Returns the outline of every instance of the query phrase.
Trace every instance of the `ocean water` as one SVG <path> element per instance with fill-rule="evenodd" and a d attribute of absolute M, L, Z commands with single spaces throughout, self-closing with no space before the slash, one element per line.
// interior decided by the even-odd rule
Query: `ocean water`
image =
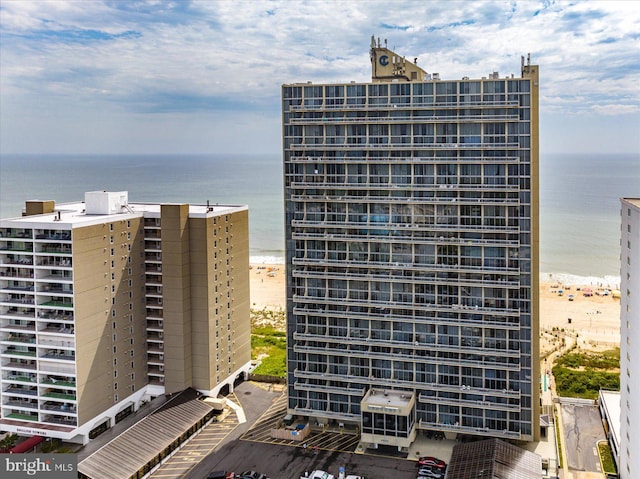
<path fill-rule="evenodd" d="M 284 230 L 281 156 L 277 154 L 259 155 L 175 155 L 63 156 L 5 155 L 0 158 L 0 218 L 20 215 L 26 199 L 54 199 L 57 203 L 82 200 L 86 190 L 128 190 L 131 202 L 175 202 L 248 204 L 250 214 L 250 252 L 253 262 L 284 262 Z M 541 271 L 567 281 L 584 281 L 614 283 L 619 279 L 620 197 L 640 197 L 640 153 L 624 155 L 540 155 L 540 225 Z"/>

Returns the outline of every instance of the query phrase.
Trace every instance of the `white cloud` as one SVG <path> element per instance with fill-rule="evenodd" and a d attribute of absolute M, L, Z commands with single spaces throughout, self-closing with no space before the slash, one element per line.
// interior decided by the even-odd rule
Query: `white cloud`
<path fill-rule="evenodd" d="M 640 105 L 640 67 L 638 63 L 640 16 L 632 2 L 531 2 L 464 1 L 394 2 L 391 9 L 387 1 L 262 1 L 130 2 L 21 1 L 7 0 L 0 5 L 0 32 L 3 38 L 0 54 L 0 122 L 3 152 L 31 150 L 35 147 L 11 126 L 18 123 L 33 130 L 33 136 L 43 139 L 38 148 L 77 148 L 72 135 L 67 133 L 67 141 L 53 142 L 47 128 L 65 137 L 64 124 L 99 125 L 104 134 L 95 133 L 95 148 L 124 152 L 113 139 L 119 129 L 105 127 L 104 118 L 144 132 L 138 144 L 127 138 L 127 148 L 154 151 L 153 136 L 146 125 L 175 120 L 174 129 L 162 129 L 163 139 L 177 148 L 188 148 L 185 115 L 191 114 L 213 127 L 213 117 L 226 116 L 225 138 L 241 138 L 242 128 L 232 129 L 234 116 L 267 115 L 278 123 L 261 130 L 279 132 L 280 84 L 299 81 L 367 81 L 370 77 L 368 51 L 371 34 L 388 39 L 388 45 L 409 58 L 418 57 L 420 66 L 431 72 L 439 72 L 442 78 L 479 77 L 494 71 L 519 74 L 520 56 L 531 52 L 532 62 L 541 65 L 541 108 L 555 114 L 592 115 L 594 123 L 603 117 L 637 112 Z M 232 147 L 212 135 L 210 144 L 196 143 L 207 152 Z M 269 151 L 278 152 L 280 137 L 278 132 L 268 144 Z M 83 149 L 92 149 L 92 142 L 83 141 Z"/>

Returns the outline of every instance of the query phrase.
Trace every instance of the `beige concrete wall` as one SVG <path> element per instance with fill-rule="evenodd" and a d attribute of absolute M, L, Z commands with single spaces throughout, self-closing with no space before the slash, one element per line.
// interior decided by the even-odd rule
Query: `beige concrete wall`
<path fill-rule="evenodd" d="M 189 206 L 185 204 L 180 205 L 161 205 L 163 293 L 164 329 L 165 392 L 170 393 L 180 391 L 192 385 L 191 336 L 191 304 L 190 259 L 188 217 Z"/>
<path fill-rule="evenodd" d="M 55 201 L 51 200 L 39 201 L 41 200 L 34 200 L 30 201 L 26 201 L 25 206 L 25 216 L 28 216 L 41 214 L 52 213 L 55 208 Z"/>
<path fill-rule="evenodd" d="M 245 210 L 229 215 L 229 237 L 230 251 L 229 255 L 230 265 L 231 325 L 231 364 L 226 364 L 234 370 L 251 360 L 251 343 L 249 269 L 249 224 L 248 211 Z"/>
<path fill-rule="evenodd" d="M 143 273 L 143 261 L 139 254 L 144 246 L 140 226 L 141 218 L 135 218 L 73 229 L 73 246 L 77 387 L 79 424 L 86 422 L 114 405 L 116 397 L 120 400 L 146 384 L 146 332 L 144 300 L 144 285 L 140 288 L 139 279 Z"/>
<path fill-rule="evenodd" d="M 215 377 L 215 320 L 213 298 L 214 289 L 213 278 L 210 269 L 213 259 L 213 220 L 209 218 L 190 218 L 189 223 L 191 286 L 191 317 L 192 323 L 191 352 L 193 379 L 193 387 L 202 390 L 212 389 L 212 377 Z"/>
<path fill-rule="evenodd" d="M 213 389 L 239 367 L 250 360 L 249 271 L 248 211 L 204 219 L 190 219 L 191 251 L 191 285 L 193 388 L 205 391 Z"/>

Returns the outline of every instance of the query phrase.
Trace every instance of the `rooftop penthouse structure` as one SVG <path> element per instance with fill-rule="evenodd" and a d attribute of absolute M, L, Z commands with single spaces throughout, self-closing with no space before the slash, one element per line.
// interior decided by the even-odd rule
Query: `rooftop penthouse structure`
<path fill-rule="evenodd" d="M 318 422 L 355 423 L 372 444 L 406 446 L 418 433 L 468 434 L 531 441 L 539 437 L 538 285 L 538 67 L 522 59 L 520 76 L 501 77 L 496 71 L 480 79 L 445 80 L 371 40 L 372 81 L 331 84 L 295 83 L 282 86 L 284 186 L 287 276 L 288 413 L 307 416 Z M 403 405 L 377 408 L 383 394 L 400 399 Z"/>
<path fill-rule="evenodd" d="M 143 400 L 193 387 L 203 394 L 215 396 L 222 387 L 232 388 L 234 380 L 250 367 L 248 208 L 244 206 L 128 203 L 128 192 L 86 192 L 85 201 L 57 205 L 52 201 L 27 201 L 24 216 L 0 220 L 0 429 L 23 434 L 35 434 L 84 443 L 137 409 Z"/>

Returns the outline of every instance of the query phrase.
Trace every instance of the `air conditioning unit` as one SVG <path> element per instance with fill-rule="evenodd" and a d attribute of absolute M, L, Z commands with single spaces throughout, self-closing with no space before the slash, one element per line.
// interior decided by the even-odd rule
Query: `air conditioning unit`
<path fill-rule="evenodd" d="M 159 371 L 163 372 L 164 370 L 164 366 L 162 365 L 159 366 Z"/>

